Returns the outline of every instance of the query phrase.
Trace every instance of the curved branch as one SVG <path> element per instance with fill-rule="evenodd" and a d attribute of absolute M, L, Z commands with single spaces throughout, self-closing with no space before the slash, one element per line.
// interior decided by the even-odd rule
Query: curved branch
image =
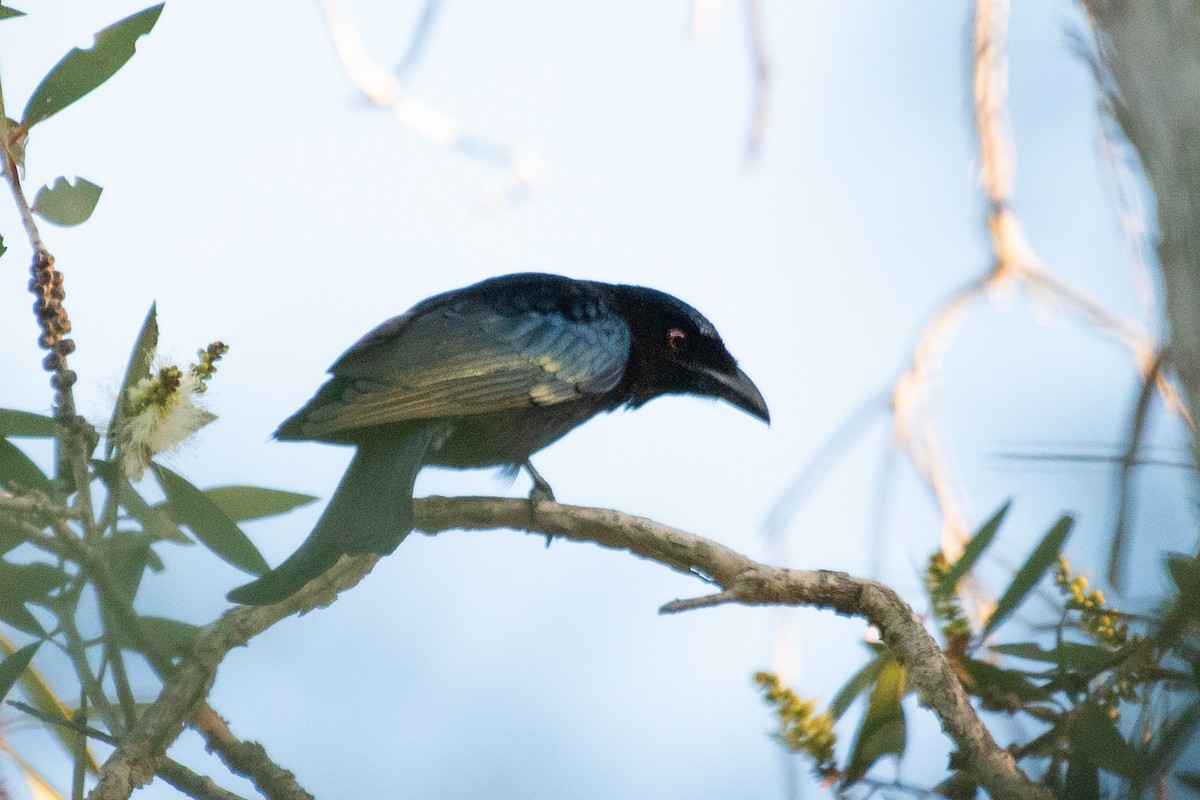
<path fill-rule="evenodd" d="M 923 705 L 933 710 L 957 748 L 966 771 L 995 798 L 1047 799 L 1052 795 L 1021 772 L 1008 752 L 998 747 L 980 720 L 941 650 L 909 607 L 894 591 L 879 583 L 836 572 L 791 570 L 763 565 L 713 541 L 639 517 L 610 510 L 540 503 L 531 511 L 528 501 L 516 499 L 432 497 L 413 501 L 417 530 L 430 534 L 456 529 L 481 530 L 507 527 L 622 550 L 718 585 L 721 591 L 710 598 L 670 602 L 660 610 L 669 613 L 722 602 L 736 602 L 748 605 L 806 605 L 864 618 L 878 628 L 885 644 L 905 667 Z M 190 658 L 176 669 L 160 694 L 103 767 L 89 800 L 122 800 L 153 776 L 156 760 L 179 734 L 185 721 L 197 713 L 226 654 L 286 617 L 332 603 L 338 593 L 356 584 L 374 567 L 377 556 L 344 556 L 335 567 L 287 600 L 271 606 L 232 608 L 200 633 Z"/>

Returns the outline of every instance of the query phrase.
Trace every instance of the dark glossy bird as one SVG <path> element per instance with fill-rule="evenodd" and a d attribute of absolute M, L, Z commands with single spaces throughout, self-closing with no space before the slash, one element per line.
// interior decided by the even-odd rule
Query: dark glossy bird
<path fill-rule="evenodd" d="M 534 497 L 553 499 L 549 487 L 528 461 L 530 456 L 597 414 L 621 407 L 636 408 L 663 394 L 690 394 L 722 399 L 769 423 L 769 413 L 761 393 L 730 355 L 713 325 L 695 309 L 667 293 L 643 287 L 577 280 L 555 275 L 528 273 L 498 277 L 429 298 L 368 333 L 340 357 L 329 370 L 332 376 L 309 402 L 275 431 L 280 440 L 309 440 L 354 445 L 358 451 L 309 539 L 277 568 L 228 594 L 233 602 L 261 605 L 283 600 L 336 563 L 342 554 L 391 553 L 412 529 L 412 494 L 416 474 L 425 465 L 459 468 L 524 467 L 535 481 Z"/>

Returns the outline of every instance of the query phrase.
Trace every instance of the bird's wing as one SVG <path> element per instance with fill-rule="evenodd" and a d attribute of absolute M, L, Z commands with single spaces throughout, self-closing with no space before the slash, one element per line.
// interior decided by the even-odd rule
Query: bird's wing
<path fill-rule="evenodd" d="M 468 415 L 530 405 L 549 405 L 607 391 L 618 385 L 628 360 L 630 333 L 625 321 L 601 307 L 584 317 L 570 318 L 557 311 L 542 309 L 502 313 L 483 301 L 464 300 L 430 308 L 419 308 L 374 330 L 330 368 L 334 378 L 297 416 L 306 437 L 406 420 Z"/>

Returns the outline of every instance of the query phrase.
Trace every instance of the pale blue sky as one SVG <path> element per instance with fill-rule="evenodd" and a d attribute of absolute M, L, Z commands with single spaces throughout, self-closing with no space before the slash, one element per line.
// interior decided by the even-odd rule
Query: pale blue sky
<path fill-rule="evenodd" d="M 221 419 L 168 462 L 199 485 L 256 483 L 329 496 L 349 456 L 338 447 L 270 442 L 268 434 L 318 387 L 328 363 L 367 329 L 430 294 L 510 271 L 537 270 L 655 286 L 683 297 L 712 319 L 772 407 L 770 429 L 727 406 L 676 397 L 593 421 L 534 459 L 563 502 L 618 508 L 682 527 L 765 559 L 762 519 L 803 462 L 854 407 L 893 379 L 923 323 L 944 296 L 988 265 L 969 108 L 970 15 L 961 4 L 763 3 L 774 76 L 772 114 L 760 161 L 743 160 L 752 88 L 741 4 L 725 2 L 712 40 L 688 38 L 688 3 L 446 2 L 410 88 L 481 136 L 534 149 L 546 164 L 546 178 L 527 199 L 492 214 L 480 211 L 480 192 L 503 172 L 417 137 L 362 101 L 337 64 L 316 3 L 170 3 L 130 64 L 106 86 L 35 130 L 27 157 L 30 188 L 75 173 L 106 187 L 95 216 L 81 228 L 43 231 L 66 276 L 82 411 L 105 420 L 131 341 L 151 301 L 158 301 L 163 349 L 182 359 L 215 338 L 233 346 L 207 399 Z M 509 532 L 414 537 L 332 608 L 283 623 L 226 661 L 211 698 L 239 735 L 259 740 L 318 797 L 661 798 L 782 797 L 781 758 L 750 675 L 772 663 L 770 611 L 736 607 L 658 618 L 661 602 L 705 592 L 704 585 L 626 556 Z M 932 390 L 961 502 L 975 523 L 1012 495 L 1017 503 L 997 550 L 1012 565 L 1063 509 L 1079 512 L 1078 561 L 1091 565 L 1111 515 L 1111 471 L 1008 464 L 997 453 L 1116 444 L 1133 401 L 1135 378 L 1126 353 L 1046 305 L 1015 295 L 971 310 L 946 353 Z M 1012 107 L 1018 149 L 1017 202 L 1035 249 L 1055 272 L 1125 314 L 1139 315 L 1115 201 L 1098 143 L 1097 105 L 1088 68 L 1071 43 L 1083 24 L 1073 3 L 1016 3 L 1012 23 Z M 937 515 L 902 461 L 891 484 L 882 553 L 868 533 L 886 435 L 882 419 L 850 452 L 790 525 L 790 564 L 865 573 L 873 564 L 921 610 L 918 571 L 937 542 Z M 96 30 L 142 7 L 138 2 L 26 0 L 29 17 L 0 24 L 0 68 L 7 103 L 19 108 L 45 70 Z M 10 248 L 0 265 L 0 406 L 46 411 L 49 401 L 26 290 L 26 254 L 10 204 L 0 202 L 0 230 Z M 245 577 L 199 548 L 165 550 L 172 578 L 148 578 L 141 608 L 204 623 L 226 606 L 222 595 Z M 807 610 L 795 615 L 797 690 L 827 701 L 861 656 L 862 624 Z M 1183 474 L 1147 471 L 1145 563 L 1188 542 Z M 384 64 L 400 58 L 420 2 L 349 4 Z M 290 553 L 318 515 L 318 506 L 247 529 L 272 563 Z M 912 781 L 937 779 L 947 751 L 930 716 L 913 708 L 919 754 L 904 770 Z M 519 493 L 490 474 L 427 471 L 418 493 Z M 186 733 L 172 753 L 206 770 L 198 737 Z M 1174 423 L 1161 423 L 1161 443 L 1177 441 Z M 175 796 L 158 786 L 143 797 Z"/>

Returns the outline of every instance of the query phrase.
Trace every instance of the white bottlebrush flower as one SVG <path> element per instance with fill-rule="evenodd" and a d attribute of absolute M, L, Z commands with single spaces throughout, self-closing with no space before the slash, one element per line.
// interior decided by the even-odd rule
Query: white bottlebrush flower
<path fill-rule="evenodd" d="M 121 466 L 126 476 L 133 481 L 140 480 L 155 456 L 179 444 L 217 417 L 197 404 L 197 396 L 203 393 L 214 368 L 202 358 L 205 368 L 192 367 L 185 371 L 173 365 L 162 367 L 130 387 L 123 398 L 124 410 L 119 426 L 119 442 Z"/>

